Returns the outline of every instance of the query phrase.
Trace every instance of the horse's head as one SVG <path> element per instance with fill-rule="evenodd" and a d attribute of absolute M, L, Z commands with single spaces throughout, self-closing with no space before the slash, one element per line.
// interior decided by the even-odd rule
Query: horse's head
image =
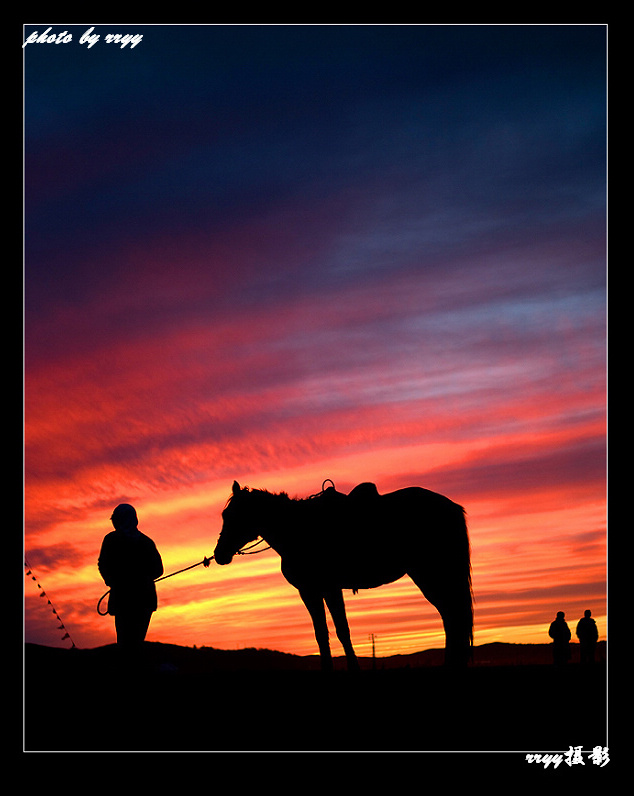
<path fill-rule="evenodd" d="M 241 488 L 237 481 L 234 481 L 232 494 L 222 514 L 223 526 L 214 551 L 214 560 L 221 565 L 230 563 L 233 557 L 245 544 L 256 539 L 259 534 L 256 514 L 254 512 L 254 494 L 247 487 Z"/>

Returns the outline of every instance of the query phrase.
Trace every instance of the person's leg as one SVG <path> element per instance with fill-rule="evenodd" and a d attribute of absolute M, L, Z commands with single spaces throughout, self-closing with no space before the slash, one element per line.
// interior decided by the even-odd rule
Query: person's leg
<path fill-rule="evenodd" d="M 115 617 L 115 625 L 117 636 L 117 647 L 121 654 L 121 664 L 127 669 L 131 666 L 139 666 L 142 662 L 144 642 L 151 617 L 151 612 L 131 610 L 117 613 Z"/>
<path fill-rule="evenodd" d="M 117 635 L 117 644 L 124 646 L 137 646 L 145 640 L 151 617 L 151 612 L 133 610 L 128 611 L 121 611 L 115 617 L 115 627 Z"/>

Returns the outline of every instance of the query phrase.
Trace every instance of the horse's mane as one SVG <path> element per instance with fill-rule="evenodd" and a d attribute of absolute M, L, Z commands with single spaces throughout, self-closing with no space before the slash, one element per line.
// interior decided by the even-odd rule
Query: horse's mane
<path fill-rule="evenodd" d="M 240 493 L 256 494 L 278 498 L 296 504 L 305 504 L 317 497 L 320 497 L 324 492 L 320 492 L 303 498 L 298 496 L 290 497 L 288 493 L 284 491 L 277 492 L 273 492 L 267 489 L 259 488 L 252 488 L 248 486 L 244 486 L 240 488 Z M 226 506 L 230 504 L 231 502 L 238 495 L 231 494 L 226 502 Z"/>
<path fill-rule="evenodd" d="M 291 499 L 286 492 L 277 492 L 279 493 L 272 492 L 266 489 L 252 488 L 245 486 L 240 488 L 240 493 L 236 494 L 231 494 L 227 500 L 225 507 L 229 505 L 233 499 L 244 493 L 262 495 L 273 497 L 278 497 L 293 502 L 301 502 L 303 499 L 296 497 Z"/>

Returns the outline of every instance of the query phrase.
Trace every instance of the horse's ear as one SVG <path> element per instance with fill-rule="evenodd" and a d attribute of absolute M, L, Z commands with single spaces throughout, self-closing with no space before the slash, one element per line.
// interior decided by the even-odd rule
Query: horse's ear
<path fill-rule="evenodd" d="M 236 495 L 240 492 L 241 488 L 237 480 L 234 480 L 233 486 L 232 487 L 232 491 L 234 495 Z"/>

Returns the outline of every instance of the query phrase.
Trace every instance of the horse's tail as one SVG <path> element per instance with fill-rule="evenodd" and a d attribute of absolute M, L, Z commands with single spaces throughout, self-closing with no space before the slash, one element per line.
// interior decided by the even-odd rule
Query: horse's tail
<path fill-rule="evenodd" d="M 451 574 L 448 578 L 449 590 L 445 593 L 447 616 L 451 616 L 451 657 L 457 661 L 465 663 L 473 657 L 474 627 L 474 602 L 471 560 L 471 549 L 465 511 L 462 506 L 454 504 L 452 525 L 453 529 L 449 536 L 451 540 L 450 567 Z"/>
<path fill-rule="evenodd" d="M 461 506 L 459 506 L 459 538 L 460 542 L 459 557 L 459 565 L 462 571 L 462 581 L 461 594 L 460 598 L 463 603 L 463 609 L 468 632 L 469 647 L 472 648 L 474 639 L 473 631 L 474 623 L 474 601 L 472 577 L 471 554 L 471 549 L 466 518 L 466 510 Z"/>

